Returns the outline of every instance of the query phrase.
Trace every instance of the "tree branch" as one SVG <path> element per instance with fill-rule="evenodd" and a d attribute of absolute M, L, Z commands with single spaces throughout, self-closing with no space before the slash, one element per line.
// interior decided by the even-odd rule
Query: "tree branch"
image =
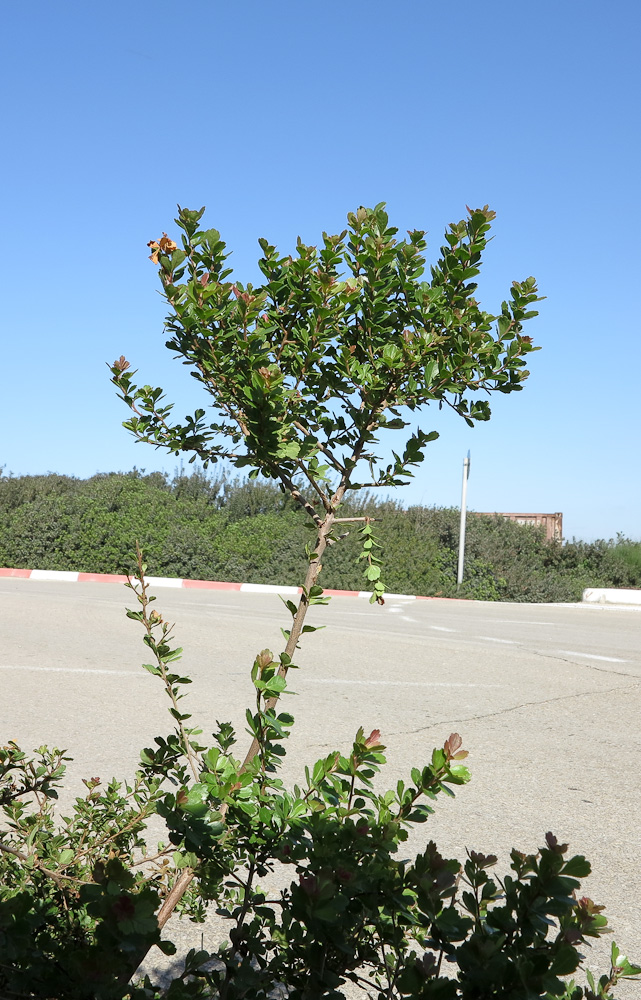
<path fill-rule="evenodd" d="M 33 855 L 27 855 L 20 851 L 5 844 L 0 841 L 0 851 L 11 855 L 24 862 L 30 861 L 35 869 L 50 878 L 59 885 L 62 879 L 80 884 L 95 884 L 91 881 L 85 881 L 69 875 L 49 869 Z"/>
<path fill-rule="evenodd" d="M 320 442 L 317 442 L 320 451 L 326 456 L 337 471 L 343 474 L 346 472 L 345 468 L 342 464 L 334 455 L 328 447 Z M 294 426 L 307 436 L 313 436 L 309 430 L 299 421 L 293 421 Z"/>
<path fill-rule="evenodd" d="M 283 470 L 277 468 L 276 472 L 278 477 L 289 492 L 293 499 L 304 509 L 319 528 L 323 524 L 323 520 L 320 516 L 311 502 L 305 498 L 293 481 Z"/>
<path fill-rule="evenodd" d="M 297 461 L 297 465 L 308 480 L 312 487 L 318 495 L 327 513 L 331 510 L 329 499 L 316 482 L 311 474 L 306 467 L 303 461 L 299 459 Z"/>

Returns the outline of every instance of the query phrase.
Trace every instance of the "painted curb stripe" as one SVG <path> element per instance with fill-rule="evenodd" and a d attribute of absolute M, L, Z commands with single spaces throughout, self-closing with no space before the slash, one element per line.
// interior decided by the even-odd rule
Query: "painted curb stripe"
<path fill-rule="evenodd" d="M 99 582 L 122 583 L 126 583 L 128 578 L 124 575 L 112 574 L 84 573 L 78 573 L 78 582 Z"/>
<path fill-rule="evenodd" d="M 184 588 L 239 591 L 254 593 L 269 593 L 289 595 L 298 595 L 303 591 L 298 587 L 217 581 L 193 580 L 163 577 L 146 577 L 151 586 L 180 589 Z M 0 568 L 0 578 L 18 578 L 45 581 L 127 583 L 126 575 L 47 570 L 32 570 L 20 568 Z M 637 609 L 641 607 L 641 590 L 619 589 L 593 589 L 584 591 L 582 604 L 545 604 L 540 606 L 589 607 L 604 609 L 609 608 Z M 384 593 L 384 599 L 460 601 L 460 598 L 448 598 L 420 595 L 411 595 Z M 369 599 L 371 592 L 333 589 L 328 588 L 323 591 L 328 596 L 345 596 L 365 598 Z"/>
<path fill-rule="evenodd" d="M 30 579 L 45 581 L 74 582 L 78 582 L 79 572 L 47 570 L 31 570 Z"/>
<path fill-rule="evenodd" d="M 199 580 L 147 576 L 146 580 L 150 586 L 175 588 L 222 590 L 251 593 L 266 593 L 296 596 L 302 594 L 302 588 L 293 586 Z M 59 571 L 35 570 L 8 568 L 0 568 L 0 577 L 12 577 L 41 580 L 62 580 L 70 582 L 91 582 L 126 583 L 128 579 L 126 575 Z M 342 596 L 357 597 L 370 599 L 371 591 L 361 591 L 324 588 L 323 593 L 328 596 Z M 407 595 L 391 593 L 384 593 L 384 599 L 413 600 L 435 600 L 436 598 L 419 595 Z"/>
<path fill-rule="evenodd" d="M 217 581 L 195 580 L 161 577 L 145 577 L 150 586 L 175 588 L 239 591 L 251 593 L 268 593 L 294 596 L 302 594 L 301 587 Z M 34 570 L 11 568 L 0 568 L 0 577 L 9 577 L 52 581 L 126 583 L 127 579 L 126 575 L 59 571 Z M 336 596 L 357 597 L 369 599 L 372 592 L 324 588 L 324 594 L 329 597 Z M 384 599 L 411 600 L 459 600 L 455 598 L 438 598 L 422 595 L 407 595 L 384 593 Z"/>
<path fill-rule="evenodd" d="M 240 587 L 241 592 L 256 593 L 269 593 L 274 594 L 297 595 L 302 592 L 299 587 L 243 583 Z"/>
<path fill-rule="evenodd" d="M 627 589 L 601 588 L 591 588 L 583 591 L 582 601 L 587 604 L 628 604 L 634 606 L 641 606 L 641 590 Z"/>

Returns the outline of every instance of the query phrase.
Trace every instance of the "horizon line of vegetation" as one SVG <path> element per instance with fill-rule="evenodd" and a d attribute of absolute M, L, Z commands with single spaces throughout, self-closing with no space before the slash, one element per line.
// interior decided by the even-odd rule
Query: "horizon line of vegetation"
<path fill-rule="evenodd" d="M 172 475 L 135 469 L 128 472 L 99 473 L 86 479 L 52 473 L 30 476 L 0 475 L 0 566 L 112 573 L 132 573 L 136 541 L 144 547 L 150 575 L 280 584 L 299 578 L 302 565 L 301 540 L 307 537 L 303 512 L 270 481 L 236 479 L 192 469 L 188 475 L 178 468 Z M 578 601 L 586 587 L 641 587 L 641 543 L 622 537 L 594 541 L 546 542 L 544 530 L 496 516 L 471 517 L 467 522 L 465 579 L 458 592 L 456 586 L 459 509 L 401 505 L 398 501 L 368 494 L 357 501 L 347 499 L 340 510 L 347 516 L 364 514 L 383 519 L 385 582 L 390 591 L 420 595 L 531 602 Z M 325 554 L 321 584 L 328 589 L 363 590 L 353 550 L 358 544 L 356 532 Z"/>

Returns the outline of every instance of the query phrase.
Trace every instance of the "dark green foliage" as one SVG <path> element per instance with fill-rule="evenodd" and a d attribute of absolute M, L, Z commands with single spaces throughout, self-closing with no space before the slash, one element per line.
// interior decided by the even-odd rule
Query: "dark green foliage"
<path fill-rule="evenodd" d="M 286 584 L 301 579 L 305 568 L 304 544 L 308 539 L 304 515 L 289 497 L 268 481 L 227 481 L 196 470 L 170 478 L 159 473 L 105 474 L 82 480 L 54 475 L 0 478 L 0 566 L 117 573 L 133 570 L 132 552 L 137 540 L 145 544 L 151 574 L 189 578 Z M 405 510 L 393 501 L 349 495 L 340 509 L 343 516 L 366 514 L 382 519 L 376 530 L 384 542 L 382 554 L 385 585 L 390 592 L 515 601 L 578 601 L 585 587 L 641 587 L 641 545 L 620 537 L 612 541 L 548 543 L 541 530 L 496 517 L 468 516 L 465 577 L 459 593 L 456 586 L 459 511 L 415 506 Z M 362 569 L 356 562 L 361 543 L 356 525 L 347 537 L 325 553 L 322 582 L 326 588 L 364 590 Z"/>
<path fill-rule="evenodd" d="M 4 508 L 0 538 L 0 562 L 20 567 L 77 570 L 84 572 L 122 573 L 133 571 L 132 547 L 137 540 L 148 548 L 150 562 L 164 567 L 169 575 L 191 575 L 202 563 L 202 557 L 210 548 L 209 540 L 216 529 L 215 509 L 203 490 L 197 496 L 185 494 L 183 481 L 177 479 L 175 492 L 168 488 L 165 477 L 157 473 L 149 476 L 108 474 L 82 481 L 64 477 L 40 477 L 2 480 L 1 489 L 0 509 Z M 17 504 L 20 485 L 27 502 Z M 216 569 L 210 558 L 205 564 L 210 571 Z M 48 479 L 53 479 L 52 489 L 48 489 Z"/>

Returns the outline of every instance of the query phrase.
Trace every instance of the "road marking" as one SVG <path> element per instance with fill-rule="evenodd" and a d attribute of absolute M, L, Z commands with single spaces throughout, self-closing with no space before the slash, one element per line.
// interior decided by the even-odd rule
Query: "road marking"
<path fill-rule="evenodd" d="M 55 672 L 110 675 L 139 676 L 144 676 L 143 671 L 122 670 L 114 669 L 114 670 L 99 668 L 80 668 L 26 665 L 14 665 L 0 664 L 0 670 L 22 670 L 40 672 Z"/>
<path fill-rule="evenodd" d="M 409 616 L 405 615 L 403 615 L 401 620 L 412 623 L 416 623 L 417 620 Z"/>
<path fill-rule="evenodd" d="M 485 636 L 477 636 L 475 638 L 498 643 L 507 644 L 517 644 L 515 640 L 502 639 L 500 638 Z"/>
<path fill-rule="evenodd" d="M 503 619 L 484 619 L 486 622 L 491 623 L 514 624 L 541 625 L 547 626 L 560 625 L 565 624 L 561 622 L 556 622 L 523 620 Z"/>
<path fill-rule="evenodd" d="M 181 607 L 213 608 L 222 611 L 226 611 L 230 609 L 247 611 L 244 605 L 207 602 L 205 603 L 188 601 L 190 602 L 181 602 L 180 608 Z M 271 611 L 269 613 L 271 616 Z"/>
<path fill-rule="evenodd" d="M 387 608 L 388 613 L 399 613 L 403 610 L 401 606 L 393 606 Z"/>
<path fill-rule="evenodd" d="M 456 632 L 456 630 L 451 628 L 431 625 L 430 628 L 434 630 L 445 632 L 452 633 Z"/>
<path fill-rule="evenodd" d="M 583 658 L 593 659 L 606 662 L 621 663 L 626 663 L 630 661 L 624 659 L 594 654 L 564 650 L 557 650 L 556 653 L 565 656 L 571 656 Z"/>
<path fill-rule="evenodd" d="M 341 678 L 314 678 L 301 676 L 299 679 L 308 683 L 353 685 L 366 686 L 374 685 L 379 686 L 393 686 L 467 688 L 501 688 L 505 685 L 497 684 L 467 683 L 461 682 L 441 682 L 431 681 L 417 682 L 397 680 L 364 680 Z"/>
<path fill-rule="evenodd" d="M 343 611 L 332 608 L 330 613 L 333 615 L 341 615 L 350 617 L 355 616 L 365 616 L 370 617 L 375 616 L 380 612 L 375 608 L 369 611 Z M 391 608 L 387 611 L 401 611 L 401 608 Z"/>

